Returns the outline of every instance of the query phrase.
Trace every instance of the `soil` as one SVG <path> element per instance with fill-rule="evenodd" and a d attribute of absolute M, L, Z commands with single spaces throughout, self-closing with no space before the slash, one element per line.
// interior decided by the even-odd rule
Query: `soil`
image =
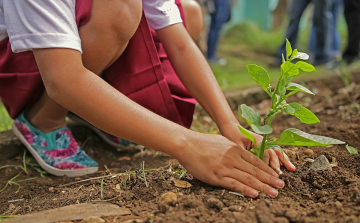
<path fill-rule="evenodd" d="M 349 154 L 343 145 L 311 148 L 313 154 L 304 147 L 286 147 L 286 152 L 297 167 L 297 171 L 293 173 L 281 168 L 284 173 L 281 177 L 287 184 L 276 199 L 272 199 L 262 194 L 256 199 L 245 198 L 220 188 L 210 186 L 195 179 L 185 172 L 178 162 L 165 154 L 146 149 L 142 153 L 135 149 L 129 149 L 119 152 L 107 146 L 90 131 L 81 126 L 74 135 L 83 146 L 100 164 L 100 172 L 79 178 L 56 177 L 47 175 L 43 179 L 35 169 L 28 166 L 28 174 L 22 174 L 18 179 L 37 178 L 20 183 L 21 187 L 17 194 L 17 185 L 9 185 L 0 195 L 0 215 L 20 215 L 74 204 L 104 200 L 131 210 L 132 215 L 103 217 L 106 222 L 259 222 L 360 222 L 360 155 Z M 360 96 L 359 73 L 354 78 L 352 85 L 345 87 L 339 77 L 334 76 L 325 80 L 308 82 L 307 87 L 316 93 L 316 97 L 300 94 L 292 99 L 307 107 L 317 115 L 321 122 L 313 125 L 303 125 L 295 118 L 288 115 L 281 115 L 274 119 L 274 136 L 279 136 L 280 132 L 292 126 L 309 133 L 337 138 L 356 148 L 360 148 Z M 199 108 L 196 113 L 193 129 L 216 133 L 217 129 L 208 116 Z M 309 169 L 311 159 L 315 159 L 321 154 L 325 155 L 334 166 L 332 171 L 314 171 Z M 19 168 L 0 168 L 0 189 L 10 179 L 20 172 Z M 251 106 L 263 114 L 268 108 L 271 101 L 265 100 Z M 22 164 L 22 155 L 14 159 L 0 162 L 0 166 Z M 188 188 L 177 187 L 173 182 L 182 176 L 181 180 L 189 182 L 192 186 Z M 145 161 L 146 183 L 142 173 L 141 164 Z M 29 154 L 25 161 L 35 163 Z M 81 180 L 96 178 L 85 182 Z"/>

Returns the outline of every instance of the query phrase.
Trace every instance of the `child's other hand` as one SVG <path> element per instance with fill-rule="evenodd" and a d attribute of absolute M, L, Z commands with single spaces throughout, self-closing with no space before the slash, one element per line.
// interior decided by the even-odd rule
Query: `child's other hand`
<path fill-rule="evenodd" d="M 267 149 L 266 151 L 265 149 L 263 161 L 274 169 L 275 169 L 278 174 L 282 174 L 282 171 L 280 170 L 280 166 L 283 165 L 290 171 L 295 171 L 296 167 L 292 164 L 287 155 L 284 152 L 284 158 L 282 152 L 278 150 Z M 249 149 L 254 148 L 253 142 L 241 134 L 237 126 L 239 125 L 238 123 L 226 126 L 228 128 L 222 128 L 221 133 L 226 137 L 239 145 L 244 147 L 247 150 L 251 150 Z M 262 136 L 250 131 L 248 131 L 255 139 L 258 145 L 259 147 L 261 143 L 263 138 Z"/>
<path fill-rule="evenodd" d="M 280 170 L 280 166 L 283 165 L 287 168 L 287 170 L 295 172 L 296 168 L 291 162 L 288 157 L 285 153 L 283 153 L 277 149 L 273 150 L 271 149 L 267 149 L 266 151 L 265 149 L 263 161 L 274 169 L 275 169 L 278 174 L 282 174 L 282 171 Z"/>
<path fill-rule="evenodd" d="M 277 149 L 273 150 L 271 149 L 267 149 L 264 151 L 264 155 L 263 160 L 266 164 L 270 165 L 271 168 L 275 169 L 278 174 L 282 174 L 282 171 L 280 170 L 280 166 L 283 165 L 287 168 L 287 170 L 295 172 L 296 168 L 291 162 L 286 154 Z M 262 136 L 250 131 L 249 131 L 253 136 L 257 143 L 259 147 L 261 143 L 263 138 Z M 250 150 L 253 146 L 251 141 L 245 137 L 251 144 Z"/>
<path fill-rule="evenodd" d="M 222 187 L 242 194 L 246 196 L 254 198 L 258 196 L 258 191 L 264 192 L 270 197 L 274 198 L 278 195 L 278 191 L 272 187 L 283 188 L 285 183 L 279 179 L 275 171 L 250 152 L 241 147 L 235 143 L 220 135 L 204 134 L 194 132 L 186 141 L 184 147 L 177 153 L 175 158 L 186 168 L 188 172 L 198 179 L 209 184 Z"/>

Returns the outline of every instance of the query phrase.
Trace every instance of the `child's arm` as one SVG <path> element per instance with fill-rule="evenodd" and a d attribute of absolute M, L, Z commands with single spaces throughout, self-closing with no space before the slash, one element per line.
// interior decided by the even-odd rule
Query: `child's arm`
<path fill-rule="evenodd" d="M 258 158 L 249 152 L 240 148 L 239 146 L 220 135 L 210 135 L 194 132 L 161 117 L 138 105 L 116 90 L 95 74 L 86 69 L 82 64 L 81 52 L 69 49 L 34 49 L 33 51 L 44 83 L 48 94 L 54 101 L 77 114 L 92 124 L 109 133 L 169 154 L 175 158 L 195 177 L 204 182 L 239 192 L 250 197 L 258 197 L 258 191 L 262 191 L 271 197 L 276 197 L 278 192 L 269 185 L 279 188 L 284 187 L 284 182 L 277 178 L 275 172 Z"/>
<path fill-rule="evenodd" d="M 198 101 L 214 120 L 217 124 L 222 134 L 229 139 L 246 149 L 250 149 L 251 141 L 249 140 L 240 133 L 237 126 L 239 123 L 234 115 L 225 98 L 215 78 L 211 69 L 203 55 L 186 31 L 186 30 L 182 24 L 178 23 L 156 31 L 174 68 L 179 77 L 189 91 Z M 274 151 L 266 151 L 270 154 L 267 154 L 270 159 L 271 166 L 277 168 L 280 172 L 278 156 L 276 156 Z M 287 157 L 283 162 L 287 169 L 295 172 L 295 166 L 293 166 Z M 262 137 L 252 132 L 256 140 L 260 144 Z"/>

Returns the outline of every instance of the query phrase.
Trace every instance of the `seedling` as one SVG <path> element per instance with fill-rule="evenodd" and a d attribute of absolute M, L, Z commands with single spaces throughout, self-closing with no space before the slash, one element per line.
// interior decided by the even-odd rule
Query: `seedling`
<path fill-rule="evenodd" d="M 262 87 L 265 92 L 271 97 L 271 108 L 261 123 L 261 118 L 258 112 L 244 104 L 240 105 L 241 111 L 241 115 L 247 122 L 251 128 L 255 133 L 263 135 L 263 139 L 259 147 L 255 139 L 247 130 L 240 126 L 239 127 L 240 132 L 246 137 L 252 141 L 255 147 L 250 150 L 262 160 L 265 149 L 278 149 L 283 152 L 280 146 L 286 145 L 299 146 L 326 146 L 334 144 L 345 144 L 342 141 L 327 137 L 308 134 L 300 130 L 294 128 L 290 128 L 282 132 L 277 141 L 267 141 L 268 136 L 273 130 L 271 126 L 273 120 L 276 115 L 282 112 L 295 116 L 303 123 L 308 124 L 313 124 L 321 121 L 308 109 L 295 102 L 289 103 L 285 102 L 287 98 L 299 92 L 315 95 L 312 91 L 301 85 L 291 82 L 294 77 L 298 75 L 300 70 L 307 72 L 316 71 L 313 66 L 303 61 L 299 61 L 295 63 L 291 62 L 294 60 L 306 60 L 310 57 L 305 53 L 300 52 L 296 49 L 292 50 L 290 42 L 286 39 L 286 57 L 282 56 L 281 74 L 274 90 L 270 83 L 270 79 L 267 71 L 263 68 L 254 64 L 247 65 L 248 71 L 253 80 Z"/>

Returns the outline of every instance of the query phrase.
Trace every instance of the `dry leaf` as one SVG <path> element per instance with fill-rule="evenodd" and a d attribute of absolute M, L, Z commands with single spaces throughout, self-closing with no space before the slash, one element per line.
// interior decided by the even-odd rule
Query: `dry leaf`
<path fill-rule="evenodd" d="M 122 156 L 124 157 L 120 157 L 119 156 L 118 161 L 127 161 L 131 160 L 131 158 L 127 156 Z"/>
<path fill-rule="evenodd" d="M 192 183 L 191 185 L 189 182 L 181 180 L 175 180 L 173 181 L 176 187 L 184 188 L 188 188 L 192 187 Z"/>

